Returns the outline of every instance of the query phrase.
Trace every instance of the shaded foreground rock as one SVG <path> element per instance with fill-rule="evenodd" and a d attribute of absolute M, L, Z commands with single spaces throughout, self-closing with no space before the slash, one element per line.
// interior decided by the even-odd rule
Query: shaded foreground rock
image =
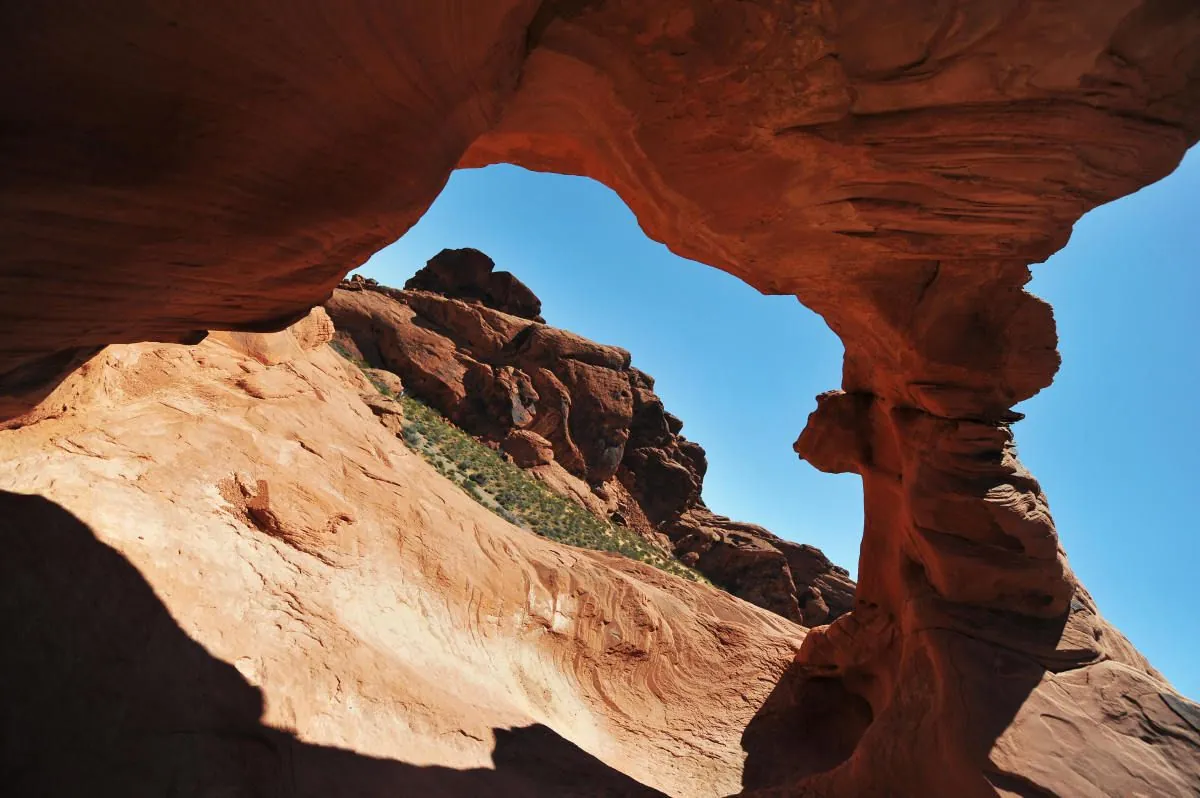
<path fill-rule="evenodd" d="M 742 732 L 795 654 L 805 630 L 721 592 L 615 556 L 558 545 L 512 526 L 485 510 L 406 448 L 359 397 L 381 398 L 357 370 L 323 344 L 307 349 L 286 332 L 265 336 L 215 336 L 198 347 L 147 344 L 109 347 L 55 392 L 51 402 L 66 409 L 0 434 L 0 546 L 0 677 L 6 732 L 0 745 L 5 796 L 251 795 L 344 796 L 720 796 L 741 788 Z M 256 353 L 289 349 L 295 356 L 265 364 Z"/>
<path fill-rule="evenodd" d="M 493 261 L 478 250 L 443 250 L 400 291 L 357 276 L 343 283 L 326 304 L 347 350 L 399 375 L 411 392 L 473 434 L 498 444 L 518 464 L 596 513 L 632 527 L 671 556 L 677 557 L 732 593 L 808 627 L 829 622 L 852 609 L 854 585 L 845 570 L 831 564 L 818 549 L 786 541 L 757 526 L 735 522 L 707 511 L 700 496 L 707 463 L 703 448 L 681 436 L 682 422 L 665 410 L 648 375 L 631 366 L 631 354 L 505 311 L 512 303 L 489 289 Z M 444 291 L 415 290 L 414 286 L 444 286 Z M 531 291 L 526 305 L 542 307 Z"/>
<path fill-rule="evenodd" d="M 105 344 L 149 340 L 197 343 L 208 329 L 279 330 L 325 300 L 345 272 L 415 224 L 455 168 L 504 163 L 595 178 L 620 194 L 649 236 L 768 292 L 792 294 L 824 317 L 846 346 L 841 392 L 823 400 L 797 445 L 818 468 L 862 474 L 866 515 L 855 610 L 805 638 L 794 695 L 867 706 L 817 758 L 796 740 L 798 770 L 778 777 L 777 793 L 826 796 L 1195 795 L 1198 757 L 1189 708 L 1099 616 L 1067 565 L 1041 489 L 1015 458 L 1010 408 L 1050 384 L 1059 361 L 1051 309 L 1024 291 L 1029 269 L 1064 244 L 1081 213 L 1167 175 L 1200 133 L 1200 8 L 1178 0 L 920 3 L 660 0 L 653 3 L 539 3 L 525 0 L 379 4 L 359 0 L 317 1 L 308 13 L 283 14 L 268 0 L 224 4 L 15 0 L 0 11 L 0 175 L 0 418 L 15 419 Z M 38 410 L 48 420 L 68 402 Z"/>

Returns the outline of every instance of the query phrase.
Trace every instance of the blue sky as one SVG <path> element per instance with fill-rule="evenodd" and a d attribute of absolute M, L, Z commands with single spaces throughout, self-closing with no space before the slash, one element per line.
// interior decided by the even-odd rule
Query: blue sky
<path fill-rule="evenodd" d="M 823 475 L 797 459 L 791 448 L 820 392 L 839 386 L 843 347 L 821 319 L 790 297 L 766 297 L 721 271 L 673 256 L 664 246 L 646 238 L 623 202 L 607 188 L 585 179 L 496 166 L 457 172 L 419 224 L 357 271 L 398 287 L 441 248 L 476 246 L 531 287 L 541 297 L 547 322 L 632 351 L 634 365 L 653 375 L 667 408 L 685 421 L 684 434 L 705 446 L 710 464 L 703 497 L 714 511 L 765 526 L 785 538 L 811 543 L 854 572 L 862 528 L 861 486 L 857 477 Z M 1168 179 L 1084 217 L 1066 249 L 1035 270 L 1031 289 L 1055 305 L 1064 365 L 1054 386 L 1021 406 L 1030 416 L 1016 427 L 1021 456 L 1043 483 L 1073 566 L 1107 614 L 1187 696 L 1200 697 L 1200 674 L 1192 674 L 1200 647 L 1191 583 L 1200 568 L 1194 505 L 1200 418 L 1196 411 L 1200 286 L 1195 261 L 1200 231 L 1200 149 Z"/>

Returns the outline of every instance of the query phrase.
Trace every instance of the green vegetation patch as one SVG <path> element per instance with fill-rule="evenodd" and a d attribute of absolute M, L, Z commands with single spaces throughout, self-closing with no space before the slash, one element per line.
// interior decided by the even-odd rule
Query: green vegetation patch
<path fill-rule="evenodd" d="M 341 356 L 363 370 L 369 369 L 370 365 L 364 360 L 356 356 L 345 346 L 337 340 L 332 340 L 329 344 L 331 348 Z"/>
<path fill-rule="evenodd" d="M 408 447 L 417 453 L 479 503 L 511 523 L 549 539 L 578 547 L 617 553 L 693 581 L 708 583 L 700 574 L 654 548 L 629 528 L 600 519 L 579 505 L 555 493 L 535 478 L 443 417 L 440 413 L 405 393 L 395 398 L 402 404 L 404 418 L 402 439 Z M 343 347 L 333 344 L 334 349 L 363 369 L 370 367 L 351 355 Z M 391 397 L 391 392 L 372 379 L 377 389 Z"/>

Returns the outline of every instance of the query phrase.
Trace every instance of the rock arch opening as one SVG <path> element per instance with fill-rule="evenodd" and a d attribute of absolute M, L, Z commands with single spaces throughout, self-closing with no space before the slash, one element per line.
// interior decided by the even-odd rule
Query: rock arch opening
<path fill-rule="evenodd" d="M 625 480 L 658 497 L 644 504 L 660 528 L 686 507 L 709 510 L 748 524 L 717 520 L 688 534 L 689 523 L 670 532 L 671 541 L 698 535 L 720 541 L 721 556 L 696 542 L 690 556 L 713 581 L 798 621 L 792 598 L 767 599 L 786 571 L 799 572 L 800 604 L 823 566 L 819 555 L 805 563 L 805 548 L 788 546 L 793 562 L 777 554 L 762 526 L 791 541 L 817 546 L 836 563 L 855 567 L 861 535 L 862 494 L 856 479 L 821 474 L 797 459 L 788 442 L 795 436 L 797 421 L 813 410 L 815 394 L 839 376 L 842 349 L 819 317 L 805 312 L 792 297 L 765 297 L 737 279 L 678 258 L 644 236 L 621 199 L 594 181 L 498 166 L 457 172 L 421 222 L 395 243 L 373 256 L 356 274 L 393 287 L 407 286 L 462 300 L 515 317 L 533 317 L 602 345 L 619 347 L 632 355 L 632 366 L 653 379 L 631 388 L 635 401 L 643 393 L 677 420 L 699 461 L 667 457 L 659 442 L 628 437 L 641 426 L 656 427 L 652 417 L 640 425 L 638 407 L 611 408 L 605 419 L 567 414 L 567 424 L 544 430 L 572 476 L 588 478 L 574 444 L 602 433 L 619 440 L 623 458 L 643 464 L 646 474 Z M 389 347 L 390 362 L 417 395 L 467 428 L 499 444 L 511 427 L 534 431 L 546 425 L 536 417 L 549 409 L 536 399 L 525 402 L 516 419 L 509 400 L 485 403 L 467 412 L 469 390 L 453 391 L 429 376 L 441 359 L 407 354 L 423 352 L 414 329 Z M 537 328 L 532 321 L 494 353 L 461 325 L 465 320 L 424 305 L 438 300 L 400 293 L 392 297 L 410 302 L 421 335 L 437 332 L 458 344 L 453 355 L 469 369 L 515 368 L 514 376 L 525 381 L 540 368 L 522 343 Z M 489 259 L 497 271 L 511 272 L 542 300 L 528 313 L 484 289 L 493 278 Z M 334 316 L 359 330 L 359 349 L 374 365 L 387 367 L 371 327 L 354 323 L 365 311 L 345 308 Z M 583 395 L 601 385 L 559 368 L 578 409 Z M 444 248 L 475 247 L 480 273 L 474 275 L 462 256 L 434 255 Z M 850 607 L 841 597 L 831 615 L 810 611 L 807 625 L 826 622 Z M 425 279 L 435 263 L 448 275 L 457 269 L 465 278 Z M 534 473 L 551 468 L 539 461 Z M 525 393 L 538 394 L 531 381 Z M 630 381 L 618 371 L 612 379 Z"/>
<path fill-rule="evenodd" d="M 107 343 L 152 340 L 195 343 L 209 329 L 279 330 L 325 298 L 346 271 L 416 222 L 454 168 L 504 162 L 596 179 L 618 191 L 651 237 L 770 293 L 795 295 L 824 318 L 846 345 L 841 390 L 822 396 L 796 448 L 819 469 L 863 476 L 866 513 L 856 610 L 806 637 L 799 660 L 811 678 L 832 679 L 870 705 L 872 718 L 848 759 L 789 787 L 826 795 L 888 794 L 990 796 L 1001 790 L 1077 795 L 1091 789 L 1187 794 L 1198 778 L 1196 724 L 1143 658 L 1104 622 L 1068 568 L 1039 485 L 1015 458 L 1011 407 L 1049 384 L 1059 363 L 1050 308 L 1024 291 L 1029 267 L 1061 246 L 1081 213 L 1168 174 L 1200 132 L 1200 26 L 1194 6 L 1169 0 L 1027 5 L 976 0 L 944 5 L 859 3 L 618 3 L 318 4 L 311 13 L 279 14 L 266 2 L 168 9 L 128 0 L 98 12 L 85 3 L 17 3 L 5 12 L 0 89 L 5 116 L 0 234 L 9 242 L 0 278 L 0 416 L 17 417 L 83 359 Z M 1133 726 L 1107 725 L 1113 695 Z M 1047 716 L 1079 734 L 1046 733 Z"/>

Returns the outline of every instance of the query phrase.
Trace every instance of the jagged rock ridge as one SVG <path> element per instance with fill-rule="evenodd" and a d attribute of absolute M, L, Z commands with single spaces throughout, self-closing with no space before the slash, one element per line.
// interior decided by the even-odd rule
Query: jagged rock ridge
<path fill-rule="evenodd" d="M 851 609 L 854 583 L 815 547 L 788 542 L 755 525 L 736 522 L 708 511 L 700 495 L 707 464 L 704 448 L 680 435 L 684 423 L 667 411 L 654 390 L 653 378 L 632 366 L 629 352 L 543 324 L 540 299 L 508 272 L 493 272 L 494 262 L 476 249 L 440 251 L 398 291 L 357 276 L 344 282 L 325 305 L 345 343 L 372 364 L 396 372 L 412 394 L 430 403 L 466 430 L 502 448 L 517 463 L 593 511 L 631 527 L 734 594 L 807 626 L 827 623 Z"/>

